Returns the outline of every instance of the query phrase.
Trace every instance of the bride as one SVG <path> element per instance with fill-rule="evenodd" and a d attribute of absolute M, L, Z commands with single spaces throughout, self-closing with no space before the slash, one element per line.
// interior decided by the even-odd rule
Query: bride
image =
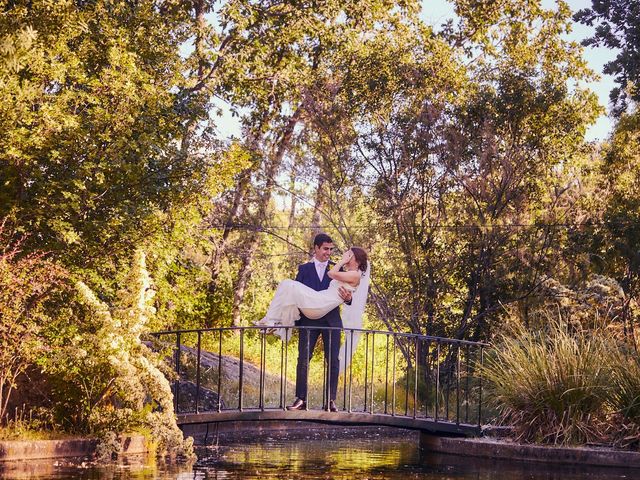
<path fill-rule="evenodd" d="M 332 280 L 327 290 L 316 291 L 299 282 L 290 279 L 284 280 L 280 283 L 266 313 L 265 317 L 255 324 L 259 326 L 276 327 L 291 327 L 300 317 L 300 311 L 309 319 L 319 319 L 344 302 L 338 293 L 338 289 L 342 286 L 354 293 L 368 270 L 368 256 L 365 250 L 359 247 L 353 247 L 345 252 L 340 261 L 327 273 Z M 284 338 L 282 332 L 276 333 Z"/>

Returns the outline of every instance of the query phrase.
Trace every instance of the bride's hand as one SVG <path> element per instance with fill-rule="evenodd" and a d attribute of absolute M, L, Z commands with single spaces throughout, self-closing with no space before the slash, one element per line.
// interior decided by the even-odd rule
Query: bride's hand
<path fill-rule="evenodd" d="M 353 257 L 354 255 L 352 251 L 351 250 L 347 250 L 343 255 L 341 260 L 340 263 L 344 265 L 345 264 L 349 262 Z"/>

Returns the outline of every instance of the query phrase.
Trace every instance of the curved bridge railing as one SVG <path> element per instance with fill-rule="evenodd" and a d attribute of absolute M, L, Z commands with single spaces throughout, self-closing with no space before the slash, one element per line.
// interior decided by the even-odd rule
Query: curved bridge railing
<path fill-rule="evenodd" d="M 483 404 L 483 380 L 479 370 L 488 344 L 422 335 L 358 329 L 337 329 L 329 327 L 287 327 L 284 338 L 274 335 L 265 327 L 229 327 L 158 332 L 153 334 L 155 348 L 172 359 L 175 375 L 172 380 L 175 408 L 179 424 L 245 420 L 314 420 L 323 422 L 388 425 L 447 433 L 477 434 L 482 424 Z M 286 411 L 294 399 L 299 337 L 309 341 L 309 335 L 299 335 L 304 330 L 341 330 L 341 342 L 353 353 L 351 362 L 341 370 L 337 385 L 336 412 L 329 412 L 328 393 L 330 380 L 323 347 L 317 344 L 307 374 L 307 402 L 303 411 Z M 330 344 L 326 351 L 331 355 Z"/>

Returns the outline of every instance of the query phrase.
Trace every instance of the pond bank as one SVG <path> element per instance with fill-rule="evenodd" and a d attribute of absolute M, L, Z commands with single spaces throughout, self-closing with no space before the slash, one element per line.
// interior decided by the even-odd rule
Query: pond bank
<path fill-rule="evenodd" d="M 469 457 L 520 462 L 531 462 L 572 466 L 583 466 L 614 467 L 640 469 L 640 452 L 634 452 L 592 447 L 558 447 L 517 444 L 505 439 L 484 437 L 480 438 L 441 437 L 415 432 L 415 440 L 423 451 L 468 458 Z M 216 445 L 237 442 L 244 434 L 252 437 L 288 434 L 291 441 L 301 434 L 317 431 L 319 435 L 332 435 L 332 431 L 353 431 L 359 431 L 365 438 L 376 432 L 376 436 L 381 439 L 386 436 L 384 432 L 393 437 L 393 429 L 379 429 L 375 427 L 350 427 L 316 424 L 309 422 L 240 422 L 234 425 L 222 424 L 210 426 L 208 430 L 204 425 L 185 433 L 193 436 L 199 444 Z M 99 442 L 95 439 L 63 439 L 57 440 L 0 441 L 0 462 L 22 461 L 34 459 L 63 458 L 92 458 Z M 149 453 L 152 449 L 149 440 L 139 434 L 121 438 L 121 455 L 137 455 Z M 413 432 L 406 431 L 406 435 Z"/>
<path fill-rule="evenodd" d="M 640 469 L 640 452 L 616 450 L 608 448 L 584 447 L 559 447 L 524 444 L 518 444 L 504 439 L 483 437 L 479 438 L 465 438 L 439 437 L 424 433 L 420 434 L 420 447 L 426 451 L 456 455 L 503 460 L 533 462 L 552 464 L 610 467 L 618 467 Z"/>
<path fill-rule="evenodd" d="M 98 443 L 98 439 L 84 438 L 77 439 L 41 440 L 14 441 L 12 440 L 0 441 L 0 462 L 11 461 L 19 461 L 33 459 L 56 458 L 89 457 L 93 457 Z M 151 450 L 150 442 L 143 435 L 133 435 L 120 438 L 121 449 L 119 454 L 123 455 L 144 454 Z"/>

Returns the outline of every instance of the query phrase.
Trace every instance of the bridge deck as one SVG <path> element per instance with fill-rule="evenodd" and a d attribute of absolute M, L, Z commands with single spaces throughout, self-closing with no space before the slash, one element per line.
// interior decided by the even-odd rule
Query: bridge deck
<path fill-rule="evenodd" d="M 306 421 L 344 425 L 367 425 L 386 426 L 424 431 L 436 434 L 450 434 L 470 436 L 479 436 L 481 427 L 475 425 L 438 420 L 431 418 L 415 418 L 411 417 L 385 414 L 373 414 L 362 412 L 329 412 L 322 410 L 294 411 L 287 411 L 279 409 L 245 409 L 241 411 L 230 411 L 182 414 L 177 415 L 178 425 L 187 425 L 226 422 L 249 421 L 267 421 L 271 420 L 282 421 Z"/>

